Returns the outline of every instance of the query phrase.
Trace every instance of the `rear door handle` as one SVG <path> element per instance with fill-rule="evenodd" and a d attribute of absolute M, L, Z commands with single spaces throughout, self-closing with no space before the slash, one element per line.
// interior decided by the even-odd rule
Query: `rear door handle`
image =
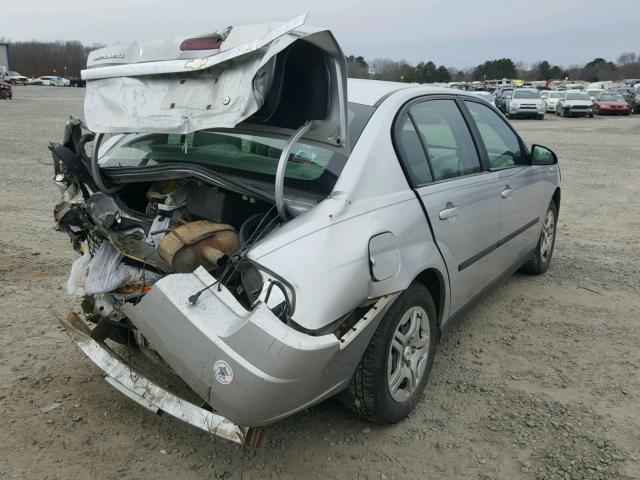
<path fill-rule="evenodd" d="M 460 208 L 450 203 L 447 203 L 446 208 L 440 211 L 439 214 L 439 219 L 444 220 L 455 217 L 458 213 Z"/>
<path fill-rule="evenodd" d="M 504 199 L 508 198 L 512 196 L 513 189 L 508 185 L 507 185 L 503 191 L 502 189 L 501 195 L 503 199 Z"/>

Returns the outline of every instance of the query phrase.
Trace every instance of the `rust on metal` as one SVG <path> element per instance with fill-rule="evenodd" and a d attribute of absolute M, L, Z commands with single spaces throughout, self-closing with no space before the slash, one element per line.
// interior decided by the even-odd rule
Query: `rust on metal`
<path fill-rule="evenodd" d="M 225 255 L 230 256 L 237 252 L 239 248 L 239 240 L 235 229 L 230 225 L 213 222 L 206 220 L 198 220 L 178 227 L 169 231 L 159 243 L 159 255 L 178 272 L 187 273 L 202 265 L 208 268 L 214 267 L 218 259 Z"/>

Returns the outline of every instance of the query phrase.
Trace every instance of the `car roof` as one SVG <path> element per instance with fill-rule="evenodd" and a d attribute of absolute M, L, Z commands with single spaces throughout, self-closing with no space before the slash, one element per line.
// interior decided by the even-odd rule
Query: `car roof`
<path fill-rule="evenodd" d="M 398 91 L 413 89 L 416 95 L 445 94 L 463 95 L 469 93 L 456 89 L 426 85 L 408 83 L 350 78 L 347 82 L 347 93 L 349 102 L 372 106 L 376 106 L 384 99 Z"/>
<path fill-rule="evenodd" d="M 347 89 L 348 101 L 350 102 L 374 106 L 382 99 L 397 91 L 416 86 L 408 83 L 360 79 L 353 79 L 349 78 L 347 81 Z"/>

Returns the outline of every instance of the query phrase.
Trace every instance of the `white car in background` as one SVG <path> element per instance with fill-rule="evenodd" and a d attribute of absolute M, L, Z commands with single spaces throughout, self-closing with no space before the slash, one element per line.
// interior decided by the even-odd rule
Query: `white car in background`
<path fill-rule="evenodd" d="M 31 85 L 54 86 L 64 86 L 64 83 L 60 77 L 54 76 L 40 76 L 42 77 L 35 78 L 30 81 Z"/>
<path fill-rule="evenodd" d="M 560 91 L 549 91 L 547 96 L 544 100 L 545 104 L 545 112 L 555 112 L 557 103 L 564 95 L 564 92 Z"/>
<path fill-rule="evenodd" d="M 593 102 L 587 92 L 577 90 L 571 90 L 563 92 L 563 97 L 559 99 L 556 105 L 556 114 L 564 117 L 577 116 L 587 116 L 593 119 Z"/>
<path fill-rule="evenodd" d="M 10 71 L 8 74 L 8 82 L 13 85 L 26 85 L 30 82 L 29 81 L 28 77 L 24 76 L 19 73 L 15 71 Z"/>
<path fill-rule="evenodd" d="M 530 89 L 520 88 L 514 90 L 511 98 L 508 102 L 508 105 L 506 115 L 508 118 L 519 117 L 534 117 L 540 120 L 544 119 L 545 109 L 545 105 L 540 96 L 538 89 Z"/>

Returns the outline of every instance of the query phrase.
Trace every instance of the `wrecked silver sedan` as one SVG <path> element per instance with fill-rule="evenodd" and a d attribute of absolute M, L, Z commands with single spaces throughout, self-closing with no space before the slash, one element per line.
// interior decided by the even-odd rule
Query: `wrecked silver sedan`
<path fill-rule="evenodd" d="M 171 414 L 197 427 L 239 443 L 259 444 L 263 427 L 335 395 L 364 419 L 382 423 L 398 422 L 413 410 L 426 384 L 439 337 L 472 302 L 516 269 L 542 274 L 551 262 L 560 198 L 556 155 L 540 145 L 528 149 L 507 121 L 486 102 L 459 91 L 402 84 L 347 79 L 344 56 L 330 31 L 309 27 L 302 16 L 285 24 L 231 27 L 211 35 L 110 47 L 91 53 L 86 71 L 85 123 L 71 118 L 61 144 L 51 144 L 57 182 L 64 195 L 54 212 L 59 229 L 68 233 L 80 256 L 72 267 L 67 289 L 81 303 L 62 323 L 84 353 L 104 371 L 107 382 L 151 411 Z M 112 341 L 134 348 L 154 365 L 177 374 L 202 401 L 190 402 L 133 368 Z"/>

